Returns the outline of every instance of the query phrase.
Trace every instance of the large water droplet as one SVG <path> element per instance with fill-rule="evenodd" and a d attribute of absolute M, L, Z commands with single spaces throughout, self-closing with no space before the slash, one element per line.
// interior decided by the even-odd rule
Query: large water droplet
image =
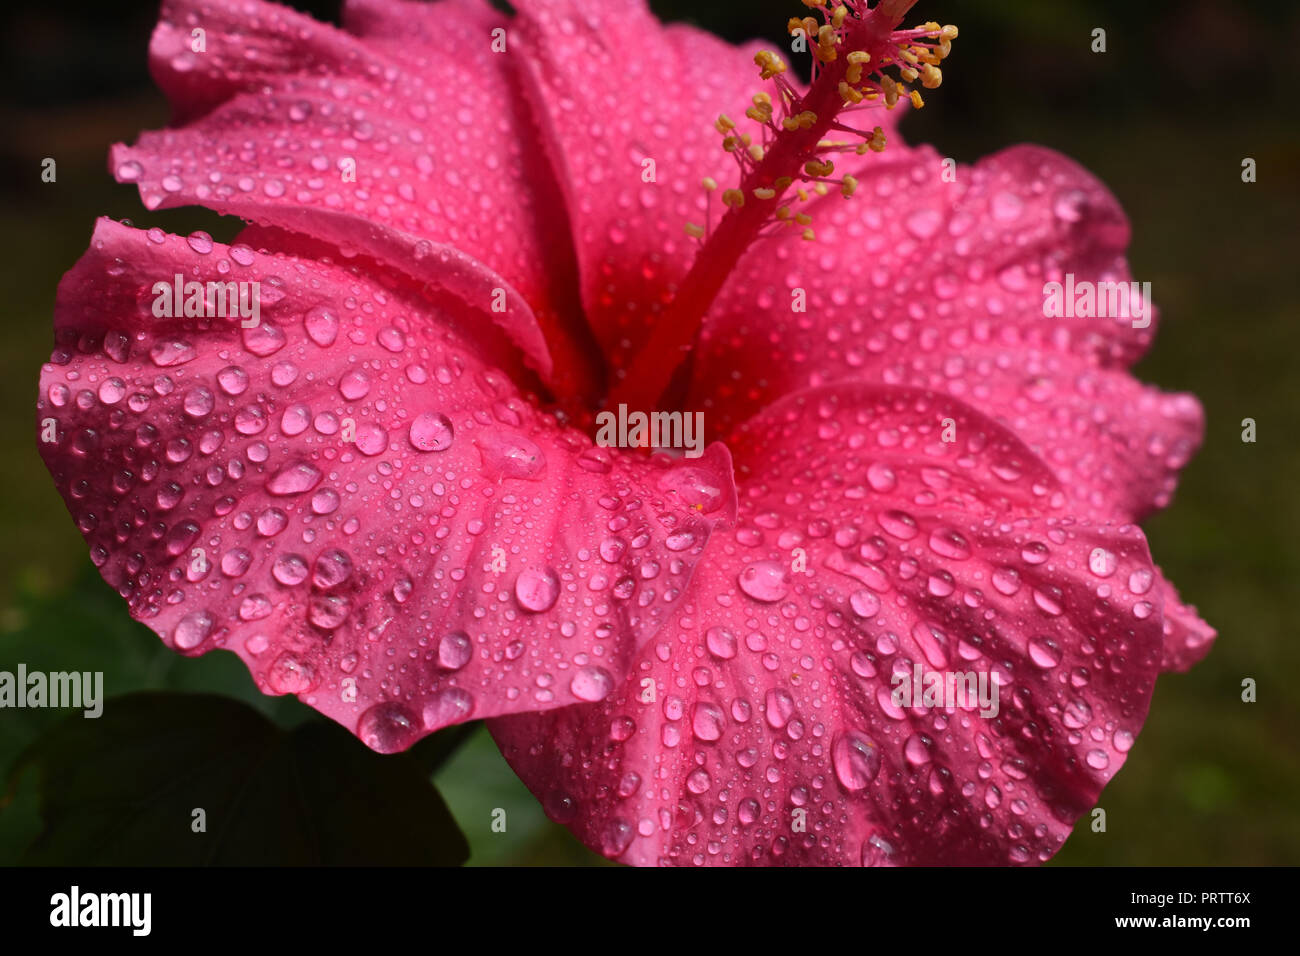
<path fill-rule="evenodd" d="M 447 416 L 440 413 L 423 412 L 412 421 L 409 432 L 410 443 L 417 450 L 423 452 L 443 452 L 451 446 L 453 438 L 453 424 Z"/>
<path fill-rule="evenodd" d="M 515 583 L 515 594 L 520 605 L 528 611 L 541 612 L 550 609 L 557 601 L 560 590 L 559 580 L 555 572 L 548 568 L 529 568 L 521 572 Z"/>
<path fill-rule="evenodd" d="M 790 576 L 785 563 L 770 560 L 752 563 L 743 569 L 738 576 L 738 584 L 742 591 L 755 600 L 768 603 L 780 600 L 788 594 L 790 585 Z"/>
<path fill-rule="evenodd" d="M 847 790 L 854 791 L 865 789 L 879 773 L 881 762 L 878 747 L 866 737 L 854 732 L 848 732 L 838 736 L 832 746 L 832 761 L 837 779 Z"/>

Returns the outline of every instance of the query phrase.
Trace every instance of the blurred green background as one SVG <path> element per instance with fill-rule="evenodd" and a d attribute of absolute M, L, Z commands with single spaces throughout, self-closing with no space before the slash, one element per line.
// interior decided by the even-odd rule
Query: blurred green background
<path fill-rule="evenodd" d="M 1151 384 L 1198 393 L 1209 418 L 1204 448 L 1187 469 L 1174 505 L 1146 524 L 1154 555 L 1181 591 L 1221 633 L 1209 658 L 1189 674 L 1161 677 L 1148 722 L 1123 770 L 1102 796 L 1109 830 L 1094 835 L 1083 822 L 1053 864 L 1299 864 L 1300 647 L 1286 611 L 1297 595 L 1300 512 L 1295 489 L 1300 463 L 1297 278 L 1300 160 L 1296 115 L 1300 11 L 1292 1 L 920 0 L 914 18 L 956 23 L 962 28 L 940 90 L 903 130 L 965 163 L 1017 142 L 1039 142 L 1072 156 L 1110 185 L 1133 220 L 1132 271 L 1152 285 L 1164 322 L 1154 349 L 1135 371 Z M 40 363 L 50 354 L 52 305 L 57 280 L 85 250 L 95 216 L 108 215 L 185 234 L 199 227 L 227 240 L 239 225 L 202 210 L 145 213 L 132 187 L 116 185 L 105 170 L 108 145 L 166 124 L 167 106 L 148 78 L 145 53 L 157 5 L 133 2 L 25 3 L 0 12 L 4 50 L 0 105 L 0 261 L 7 323 L 0 363 L 0 474 L 0 668 L 103 670 L 108 695 L 144 688 L 210 690 L 242 698 L 287 725 L 311 716 L 297 701 L 261 697 L 235 657 L 222 651 L 194 661 L 170 655 L 95 576 L 83 546 L 35 451 L 33 406 Z M 473 864 L 601 863 L 545 817 L 480 728 L 439 772 L 436 781 L 470 841 Z M 666 19 L 689 20 L 732 39 L 782 38 L 785 20 L 803 10 L 798 0 L 676 0 L 651 4 Z M 0 863 L 12 862 L 38 826 L 31 780 L 25 780 L 0 820 Z M 58 711 L 0 711 L 0 769 L 59 715 Z M 293 4 L 337 23 L 335 2 Z M 491 810 L 508 810 L 509 835 L 490 832 Z M 1258 443 L 1243 444 L 1240 422 L 1248 416 L 1258 421 Z M 40 182 L 41 159 L 58 159 L 57 183 Z M 1244 677 L 1259 681 L 1258 703 L 1240 702 Z M 1258 183 L 1241 183 L 1242 158 L 1258 161 Z M 1089 51 L 1096 27 L 1107 30 L 1107 53 Z"/>

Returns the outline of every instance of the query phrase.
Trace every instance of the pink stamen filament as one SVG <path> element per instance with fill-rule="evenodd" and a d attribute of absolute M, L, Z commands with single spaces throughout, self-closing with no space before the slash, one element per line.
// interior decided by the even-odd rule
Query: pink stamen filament
<path fill-rule="evenodd" d="M 814 59 L 814 77 L 807 94 L 801 98 L 782 76 L 774 76 L 778 97 L 772 105 L 792 117 L 809 110 L 818 117 L 810 127 L 791 130 L 779 129 L 772 120 L 762 125 L 764 156 L 756 162 L 747 157 L 743 144 L 734 151 L 742 174 L 738 187 L 745 199 L 742 205 L 732 205 L 702 243 L 697 257 L 670 304 L 655 323 L 649 339 L 606 399 L 606 408 L 627 404 L 628 408 L 654 409 L 676 370 L 690 352 L 703 319 L 739 260 L 755 240 L 766 236 L 785 194 L 799 182 L 840 182 L 804 173 L 803 165 L 826 150 L 818 145 L 832 130 L 869 136 L 835 121 L 838 114 L 866 106 L 846 104 L 839 90 L 849 67 L 848 52 L 867 51 L 873 69 L 898 61 L 899 45 L 927 35 L 925 30 L 894 31 L 915 0 L 884 0 L 875 8 L 845 22 L 837 57 L 827 64 Z M 758 187 L 775 190 L 774 198 L 758 199 L 753 193 Z M 790 182 L 781 189 L 775 186 L 782 179 Z"/>

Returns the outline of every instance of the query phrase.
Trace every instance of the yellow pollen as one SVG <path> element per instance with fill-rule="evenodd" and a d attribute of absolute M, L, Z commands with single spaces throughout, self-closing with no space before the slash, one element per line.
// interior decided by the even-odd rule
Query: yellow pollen
<path fill-rule="evenodd" d="M 806 226 L 811 224 L 812 220 L 810 215 L 803 213 L 799 213 L 795 215 L 795 222 L 800 225 Z"/>
<path fill-rule="evenodd" d="M 771 188 L 761 187 L 753 189 L 753 195 L 760 200 L 769 200 L 775 198 L 777 192 Z"/>
<path fill-rule="evenodd" d="M 723 191 L 722 196 L 722 201 L 726 206 L 736 208 L 743 207 L 745 201 L 743 192 L 738 189 L 731 188 Z"/>
<path fill-rule="evenodd" d="M 939 87 L 942 82 L 942 71 L 933 65 L 927 65 L 923 70 L 921 74 L 923 86 L 928 89 L 934 89 Z"/>
<path fill-rule="evenodd" d="M 684 227 L 684 232 L 694 238 L 703 238 L 704 234 L 703 228 L 693 223 L 687 222 Z"/>
<path fill-rule="evenodd" d="M 815 236 L 814 232 L 810 227 L 802 232 L 801 238 L 807 241 L 811 241 L 815 240 Z"/>
<path fill-rule="evenodd" d="M 735 123 L 725 114 L 720 114 L 715 123 L 715 127 L 719 133 L 725 133 L 735 128 Z"/>
<path fill-rule="evenodd" d="M 762 146 L 757 144 L 753 144 L 748 147 L 748 154 L 756 161 L 761 161 L 764 157 L 764 150 Z"/>
<path fill-rule="evenodd" d="M 833 162 L 827 161 L 811 160 L 806 163 L 804 167 L 805 172 L 810 176 L 826 177 L 832 174 L 834 170 Z"/>
<path fill-rule="evenodd" d="M 910 98 L 913 105 L 916 109 L 924 108 L 924 101 L 919 91 L 912 90 L 910 94 Z"/>
<path fill-rule="evenodd" d="M 701 182 L 702 185 L 705 190 L 712 191 L 716 190 L 718 186 L 717 182 L 711 177 L 704 177 Z"/>
<path fill-rule="evenodd" d="M 778 55 L 771 51 L 761 51 L 753 57 L 755 62 L 760 68 L 760 75 L 762 79 L 766 80 L 785 72 L 787 68 L 786 64 Z"/>
<path fill-rule="evenodd" d="M 863 95 L 848 83 L 848 82 L 841 80 L 838 89 L 840 95 L 846 104 L 855 104 L 863 101 Z M 852 70 L 855 68 L 850 68 L 850 75 Z"/>
<path fill-rule="evenodd" d="M 851 197 L 856 190 L 858 183 L 857 179 L 851 175 L 844 175 L 841 185 L 841 193 L 846 199 Z"/>

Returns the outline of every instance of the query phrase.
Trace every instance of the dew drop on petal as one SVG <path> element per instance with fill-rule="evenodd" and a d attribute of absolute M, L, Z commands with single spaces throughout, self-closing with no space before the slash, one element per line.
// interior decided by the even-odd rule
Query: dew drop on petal
<path fill-rule="evenodd" d="M 515 595 L 520 605 L 527 610 L 535 612 L 542 612 L 550 609 L 557 601 L 560 590 L 559 582 L 555 572 L 547 568 L 528 568 L 521 572 L 515 583 Z"/>
<path fill-rule="evenodd" d="M 451 446 L 453 438 L 453 424 L 447 416 L 440 413 L 424 412 L 417 416 L 410 425 L 409 438 L 411 445 L 419 452 L 443 452 Z"/>
<path fill-rule="evenodd" d="M 790 575 L 785 563 L 770 560 L 752 563 L 745 567 L 738 576 L 738 585 L 745 594 L 757 601 L 769 603 L 781 600 L 788 594 L 790 586 Z"/>
<path fill-rule="evenodd" d="M 613 687 L 613 680 L 610 674 L 602 668 L 594 666 L 586 666 L 579 669 L 570 682 L 570 690 L 576 698 L 583 701 L 592 702 L 602 700 L 610 693 Z"/>

